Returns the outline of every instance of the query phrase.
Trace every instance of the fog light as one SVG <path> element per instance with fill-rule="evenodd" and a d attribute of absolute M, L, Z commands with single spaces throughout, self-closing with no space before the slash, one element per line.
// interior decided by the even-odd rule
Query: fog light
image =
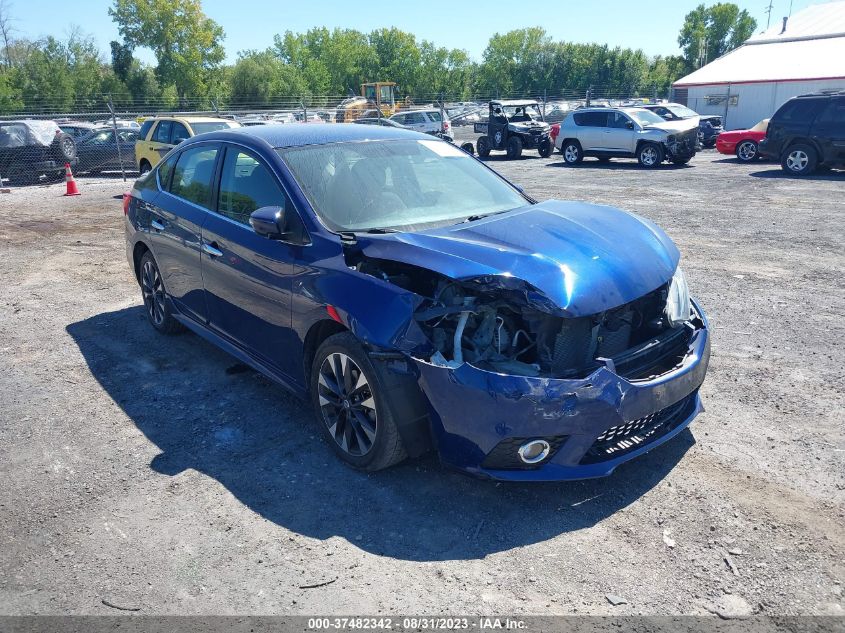
<path fill-rule="evenodd" d="M 532 440 L 523 444 L 518 450 L 519 457 L 525 464 L 536 464 L 544 460 L 550 453 L 550 444 L 544 440 Z"/>

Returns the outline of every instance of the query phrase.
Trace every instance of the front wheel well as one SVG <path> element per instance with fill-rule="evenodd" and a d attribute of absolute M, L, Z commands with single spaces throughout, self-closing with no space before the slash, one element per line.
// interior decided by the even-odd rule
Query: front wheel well
<path fill-rule="evenodd" d="M 145 253 L 150 250 L 145 243 L 139 242 L 135 244 L 133 251 L 133 267 L 136 280 L 140 282 L 140 262 Z"/>
<path fill-rule="evenodd" d="M 313 324 L 308 331 L 305 337 L 303 348 L 303 374 L 306 378 L 305 385 L 309 384 L 308 378 L 311 374 L 311 367 L 317 350 L 322 343 L 329 337 L 342 332 L 348 331 L 346 327 L 336 321 L 329 319 L 323 319 Z"/>

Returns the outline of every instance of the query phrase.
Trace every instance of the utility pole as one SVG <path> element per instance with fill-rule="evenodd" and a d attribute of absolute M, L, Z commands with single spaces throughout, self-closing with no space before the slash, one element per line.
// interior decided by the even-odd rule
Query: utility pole
<path fill-rule="evenodd" d="M 124 183 L 127 180 L 125 167 L 123 162 L 120 144 L 120 140 L 118 134 L 116 122 L 116 115 L 111 94 L 109 94 L 107 105 L 112 117 L 112 123 L 114 139 L 115 140 L 118 156 Z"/>
<path fill-rule="evenodd" d="M 773 0 L 770 0 L 770 2 L 766 10 L 765 11 L 767 14 L 767 24 L 766 28 L 768 31 L 768 29 L 770 25 L 771 14 L 773 10 Z M 791 14 L 791 2 L 790 4 L 790 16 Z"/>

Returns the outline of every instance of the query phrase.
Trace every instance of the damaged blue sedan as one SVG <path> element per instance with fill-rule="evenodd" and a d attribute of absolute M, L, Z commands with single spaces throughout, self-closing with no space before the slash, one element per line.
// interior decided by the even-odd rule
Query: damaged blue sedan
<path fill-rule="evenodd" d="M 681 433 L 702 409 L 699 393 L 709 360 L 709 329 L 703 310 L 690 298 L 676 247 L 663 231 L 647 220 L 614 208 L 583 203 L 534 200 L 479 161 L 449 143 L 409 131 L 372 125 L 259 126 L 204 134 L 181 143 L 135 185 L 124 201 L 128 259 L 139 283 L 148 320 L 161 334 L 190 329 L 311 402 L 323 436 L 341 459 L 359 469 L 378 470 L 435 449 L 444 464 L 478 476 L 502 480 L 543 481 L 598 477 Z"/>

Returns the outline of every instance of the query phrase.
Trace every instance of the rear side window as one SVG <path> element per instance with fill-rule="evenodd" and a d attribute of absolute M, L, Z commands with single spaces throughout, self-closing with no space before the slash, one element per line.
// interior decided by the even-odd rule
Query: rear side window
<path fill-rule="evenodd" d="M 582 112 L 573 114 L 576 125 L 584 127 L 606 127 L 608 116 L 608 112 Z"/>
<path fill-rule="evenodd" d="M 151 141 L 162 143 L 169 144 L 170 140 L 170 135 L 172 127 L 172 121 L 160 121 L 156 127 Z"/>
<path fill-rule="evenodd" d="M 286 207 L 286 197 L 276 182 L 275 178 L 266 166 L 251 155 L 230 148 L 226 153 L 222 169 L 218 208 L 218 213 L 248 226 L 250 214 L 257 209 L 268 206 Z"/>
<path fill-rule="evenodd" d="M 146 140 L 149 132 L 154 122 L 151 118 L 148 120 L 144 121 L 140 129 L 139 134 L 139 138 Z"/>
<path fill-rule="evenodd" d="M 212 179 L 214 174 L 215 163 L 218 148 L 202 145 L 185 150 L 180 154 L 175 166 L 169 193 L 206 208 L 210 208 Z"/>
<path fill-rule="evenodd" d="M 818 99 L 795 99 L 788 102 L 775 114 L 777 121 L 784 122 L 809 123 L 819 111 L 825 102 Z"/>
<path fill-rule="evenodd" d="M 429 112 L 428 115 L 431 120 L 437 122 L 441 122 L 442 118 L 440 112 Z"/>
<path fill-rule="evenodd" d="M 422 124 L 426 123 L 426 121 L 423 114 L 419 112 L 413 112 L 405 115 L 405 124 Z"/>

